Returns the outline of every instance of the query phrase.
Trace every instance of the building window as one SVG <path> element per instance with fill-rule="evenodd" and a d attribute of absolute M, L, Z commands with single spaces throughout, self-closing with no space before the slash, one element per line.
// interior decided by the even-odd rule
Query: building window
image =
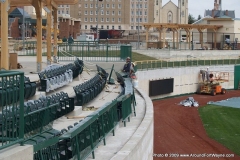
<path fill-rule="evenodd" d="M 95 8 L 98 8 L 97 4 L 95 4 Z"/>
<path fill-rule="evenodd" d="M 156 0 L 156 5 L 158 5 L 158 0 Z"/>
<path fill-rule="evenodd" d="M 118 26 L 118 29 L 121 30 L 121 26 Z"/>
<path fill-rule="evenodd" d="M 109 8 L 109 4 L 106 4 L 106 8 Z"/>
<path fill-rule="evenodd" d="M 109 22 L 109 18 L 106 18 L 106 22 Z"/>
<path fill-rule="evenodd" d="M 118 8 L 121 9 L 121 4 L 118 4 Z"/>
<path fill-rule="evenodd" d="M 121 11 L 118 11 L 118 15 L 121 15 Z"/>
<path fill-rule="evenodd" d="M 147 18 L 145 18 L 144 21 L 147 22 Z"/>
<path fill-rule="evenodd" d="M 114 29 L 114 26 L 112 26 L 112 29 Z"/>
<path fill-rule="evenodd" d="M 147 2 L 145 5 L 145 8 L 147 8 Z"/>
<path fill-rule="evenodd" d="M 101 18 L 101 22 L 104 22 L 104 18 Z"/>
<path fill-rule="evenodd" d="M 186 16 L 184 15 L 184 11 L 182 11 L 182 17 Z"/>
<path fill-rule="evenodd" d="M 168 23 L 172 23 L 172 12 L 168 12 Z"/>
<path fill-rule="evenodd" d="M 115 11 L 112 11 L 112 15 L 115 15 Z"/>
<path fill-rule="evenodd" d="M 99 14 L 98 13 L 98 11 L 95 11 L 95 15 Z"/>
<path fill-rule="evenodd" d="M 115 22 L 115 18 L 112 18 L 112 22 Z"/>
<path fill-rule="evenodd" d="M 67 9 L 66 14 L 69 14 L 69 11 Z"/>
<path fill-rule="evenodd" d="M 60 14 L 60 11 L 58 11 L 58 14 Z"/>
<path fill-rule="evenodd" d="M 87 29 L 87 25 L 85 25 L 85 29 Z"/>
<path fill-rule="evenodd" d="M 142 26 L 140 26 L 140 30 L 142 30 Z"/>
<path fill-rule="evenodd" d="M 134 22 L 134 18 L 131 18 L 131 22 Z"/>
<path fill-rule="evenodd" d="M 91 15 L 93 15 L 93 11 L 91 9 L 90 14 Z"/>
<path fill-rule="evenodd" d="M 62 14 L 64 14 L 64 10 L 62 10 Z"/>
<path fill-rule="evenodd" d="M 88 8 L 88 4 L 85 4 L 85 8 Z"/>
<path fill-rule="evenodd" d="M 103 25 L 101 25 L 101 29 L 104 29 Z"/>
<path fill-rule="evenodd" d="M 156 12 L 156 16 L 158 16 L 158 9 Z"/>
<path fill-rule="evenodd" d="M 182 6 L 184 6 L 184 0 L 182 0 Z"/>
<path fill-rule="evenodd" d="M 95 18 L 95 22 L 99 21 L 98 20 L 98 18 Z"/>
<path fill-rule="evenodd" d="M 112 4 L 112 8 L 115 8 L 115 4 Z"/>
<path fill-rule="evenodd" d="M 104 11 L 102 9 L 101 14 L 102 15 L 104 15 Z"/>
<path fill-rule="evenodd" d="M 121 22 L 121 18 L 118 18 L 118 22 Z"/>
<path fill-rule="evenodd" d="M 88 20 L 86 16 L 85 18 L 85 22 L 89 21 Z"/>
<path fill-rule="evenodd" d="M 93 22 L 93 18 L 90 18 L 90 22 Z"/>
<path fill-rule="evenodd" d="M 131 27 L 132 31 L 134 27 L 132 25 Z"/>
<path fill-rule="evenodd" d="M 106 11 L 106 15 L 109 15 L 109 11 Z"/>
<path fill-rule="evenodd" d="M 109 29 L 109 26 L 107 24 L 107 29 Z"/>
<path fill-rule="evenodd" d="M 90 4 L 90 8 L 93 8 L 93 4 Z"/>

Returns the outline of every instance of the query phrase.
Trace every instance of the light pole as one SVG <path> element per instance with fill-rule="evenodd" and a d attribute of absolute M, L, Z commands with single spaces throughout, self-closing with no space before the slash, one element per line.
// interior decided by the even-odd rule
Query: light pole
<path fill-rule="evenodd" d="M 97 27 L 96 25 L 97 29 L 97 32 L 96 30 L 97 34 L 97 42 L 99 38 L 98 31 L 98 21 L 99 15 L 98 17 L 99 11 L 98 0 L 97 1 Z"/>
<path fill-rule="evenodd" d="M 97 31 L 97 40 L 99 41 L 98 27 L 99 19 L 99 15 L 98 17 L 99 13 L 99 10 L 103 7 L 99 7 L 99 3 L 98 2 L 100 1 L 104 1 L 102 0 L 97 0 L 97 26 L 96 24 L 97 29 L 96 33 Z"/>
<path fill-rule="evenodd" d="M 138 12 L 138 47 L 137 47 L 139 50 L 140 46 L 140 40 L 139 29 L 139 24 L 140 18 L 139 14 L 140 16 L 139 10 L 139 6 L 140 4 L 138 2 L 138 8 L 137 6 Z"/>
<path fill-rule="evenodd" d="M 22 49 L 24 52 L 25 48 L 25 16 L 24 5 L 23 8 L 23 15 L 22 28 L 22 37 L 23 45 L 23 49 Z"/>

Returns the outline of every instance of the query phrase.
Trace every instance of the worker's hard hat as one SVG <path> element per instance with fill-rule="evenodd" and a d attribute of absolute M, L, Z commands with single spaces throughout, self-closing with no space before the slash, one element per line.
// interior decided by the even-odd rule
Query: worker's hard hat
<path fill-rule="evenodd" d="M 130 57 L 125 58 L 128 60 L 129 59 L 130 61 Z"/>

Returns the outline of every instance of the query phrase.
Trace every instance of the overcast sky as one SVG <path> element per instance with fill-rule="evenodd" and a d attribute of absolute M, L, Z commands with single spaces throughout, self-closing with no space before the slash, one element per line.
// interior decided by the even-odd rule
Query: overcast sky
<path fill-rule="evenodd" d="M 196 19 L 200 14 L 203 18 L 204 14 L 204 11 L 208 9 L 212 10 L 214 7 L 214 0 L 188 0 L 189 4 L 188 9 L 189 7 L 189 14 L 192 14 Z M 240 0 L 222 0 L 222 9 L 225 10 L 235 10 L 235 16 L 236 18 L 240 18 Z M 173 0 L 171 1 L 177 5 L 178 5 L 178 0 Z M 161 0 L 163 1 L 163 5 L 164 5 L 170 0 Z"/>

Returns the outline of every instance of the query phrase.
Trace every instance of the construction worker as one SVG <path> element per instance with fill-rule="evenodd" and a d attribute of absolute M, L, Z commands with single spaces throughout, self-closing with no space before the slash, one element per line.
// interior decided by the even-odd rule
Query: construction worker
<path fill-rule="evenodd" d="M 132 65 L 130 57 L 127 57 L 126 59 L 126 63 L 124 64 L 123 69 L 122 71 L 127 73 L 129 76 L 133 73 L 134 73 L 133 65 Z"/>

